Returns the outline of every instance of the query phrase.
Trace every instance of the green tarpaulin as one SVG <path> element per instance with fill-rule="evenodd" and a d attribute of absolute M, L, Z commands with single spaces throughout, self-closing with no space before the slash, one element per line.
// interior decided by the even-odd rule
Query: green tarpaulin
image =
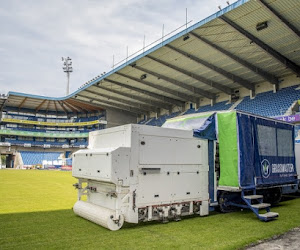
<path fill-rule="evenodd" d="M 238 176 L 238 153 L 237 136 L 236 113 L 234 110 L 233 112 L 217 113 L 218 129 L 219 148 L 220 166 L 221 166 L 220 171 L 220 175 L 219 186 L 224 186 L 239 187 Z"/>

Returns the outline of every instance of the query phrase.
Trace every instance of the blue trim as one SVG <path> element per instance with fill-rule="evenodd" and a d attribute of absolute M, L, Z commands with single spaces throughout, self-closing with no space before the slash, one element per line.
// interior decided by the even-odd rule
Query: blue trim
<path fill-rule="evenodd" d="M 38 95 L 29 94 L 25 93 L 9 91 L 8 94 L 8 96 L 12 95 L 26 97 L 39 99 L 43 99 L 44 101 L 44 99 L 48 100 L 59 101 L 67 99 L 67 97 L 50 97 Z"/>
<path fill-rule="evenodd" d="M 214 191 L 215 180 L 215 170 L 214 153 L 214 141 L 212 140 L 208 140 L 208 154 L 209 172 L 209 194 L 210 202 L 212 203 L 217 202 L 214 200 L 214 196 L 215 190 Z"/>
<path fill-rule="evenodd" d="M 191 26 L 185 30 L 182 31 L 153 47 L 141 54 L 131 59 L 125 63 L 107 73 L 81 88 L 77 90 L 69 95 L 64 97 L 49 97 L 37 95 L 28 94 L 16 92 L 8 92 L 8 95 L 13 95 L 26 97 L 40 99 L 55 100 L 59 101 L 61 100 L 65 100 L 74 96 L 78 93 L 111 75 L 116 72 L 129 65 L 149 54 L 168 44 L 173 41 L 189 32 L 190 32 L 211 21 L 215 19 L 244 4 L 251 0 L 238 0 L 238 1 L 232 4 L 202 20 Z"/>
<path fill-rule="evenodd" d="M 298 185 L 299 181 L 297 181 L 297 183 L 286 186 L 283 186 L 282 189 L 282 194 L 290 194 L 295 193 L 297 192 L 299 188 Z"/>

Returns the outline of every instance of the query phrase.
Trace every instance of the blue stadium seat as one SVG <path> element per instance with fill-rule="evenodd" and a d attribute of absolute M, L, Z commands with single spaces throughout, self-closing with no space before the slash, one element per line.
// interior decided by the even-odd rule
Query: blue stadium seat
<path fill-rule="evenodd" d="M 66 165 L 71 166 L 72 166 L 72 158 L 68 158 L 67 160 L 66 158 Z"/>
<path fill-rule="evenodd" d="M 156 119 L 157 118 L 151 118 L 147 121 L 142 124 L 144 124 L 152 126 L 159 126 L 159 127 L 163 125 L 164 122 L 168 119 L 175 117 L 181 113 L 179 112 L 173 112 L 172 114 L 168 115 L 164 115 Z"/>
<path fill-rule="evenodd" d="M 77 130 L 76 129 L 76 128 L 72 130 L 67 130 L 69 129 L 63 130 L 59 130 L 43 129 L 26 128 L 19 127 L 19 128 L 7 126 L 7 129 L 23 131 L 37 132 L 41 132 L 58 133 L 67 133 L 65 132 L 72 133 L 87 133 L 96 130 L 95 128 L 91 129 Z"/>
<path fill-rule="evenodd" d="M 59 142 L 45 141 L 47 142 L 41 141 L 36 141 L 24 140 L 20 140 L 5 138 L 5 142 L 8 142 L 14 145 L 24 146 L 24 144 L 31 144 L 33 146 L 43 146 L 44 144 L 48 144 L 55 147 L 60 147 L 65 144 L 69 144 L 68 143 L 67 141 L 63 142 Z"/>
<path fill-rule="evenodd" d="M 8 113 L 8 116 L 10 116 L 10 118 L 19 119 L 23 119 L 33 121 L 44 121 L 46 122 L 50 120 L 53 121 L 53 120 L 57 120 L 60 122 L 73 122 L 68 119 L 69 118 L 64 118 L 56 117 L 58 118 L 52 117 L 51 118 L 35 116 L 18 114 Z M 102 118 L 100 117 L 104 117 L 104 114 L 102 114 L 98 116 L 86 117 L 82 117 L 76 118 L 75 117 L 74 122 L 83 122 L 92 121 Z"/>
<path fill-rule="evenodd" d="M 63 153 L 61 152 L 46 152 L 28 151 L 20 151 L 20 152 L 23 162 L 24 165 L 31 165 L 42 164 L 44 160 L 51 161 L 58 161 L 59 156 Z"/>
<path fill-rule="evenodd" d="M 274 93 L 271 91 L 258 94 L 256 96 L 254 99 L 250 99 L 250 97 L 245 97 L 241 103 L 235 108 L 238 110 L 244 111 L 260 115 L 270 117 L 274 117 L 284 115 L 288 109 L 293 103 L 295 101 L 300 99 L 300 90 L 296 90 L 297 86 L 293 86 L 291 87 L 284 88 Z"/>
<path fill-rule="evenodd" d="M 196 109 L 191 109 L 187 110 L 184 114 L 189 114 L 198 113 L 214 111 L 228 110 L 232 105 L 232 103 L 227 104 L 228 102 L 229 101 L 225 101 L 217 103 L 215 105 L 211 106 L 212 105 L 207 105 L 199 107 L 199 109 L 195 110 Z"/>

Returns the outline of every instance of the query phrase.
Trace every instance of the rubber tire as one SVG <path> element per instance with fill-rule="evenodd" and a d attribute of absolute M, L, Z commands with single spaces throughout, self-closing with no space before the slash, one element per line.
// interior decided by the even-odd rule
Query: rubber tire
<path fill-rule="evenodd" d="M 226 205 L 226 202 L 233 199 L 231 198 L 235 196 L 235 194 L 231 192 L 221 191 L 218 198 L 219 208 L 220 212 L 224 213 L 228 213 L 237 211 L 239 207 L 231 206 Z M 238 194 L 240 194 L 239 192 Z"/>
<path fill-rule="evenodd" d="M 277 205 L 278 205 L 281 200 L 282 196 L 282 190 L 279 186 L 278 188 L 272 188 L 264 190 L 263 189 L 262 195 L 264 196 L 263 201 L 266 203 L 270 203 L 272 206 Z"/>

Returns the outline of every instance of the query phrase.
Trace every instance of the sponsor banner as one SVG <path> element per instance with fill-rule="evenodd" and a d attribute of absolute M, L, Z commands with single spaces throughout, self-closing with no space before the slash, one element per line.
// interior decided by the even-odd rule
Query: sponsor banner
<path fill-rule="evenodd" d="M 300 114 L 294 114 L 296 115 L 282 116 L 276 117 L 274 118 L 280 120 L 293 123 L 294 122 L 299 122 L 300 120 Z"/>
<path fill-rule="evenodd" d="M 279 178 L 285 178 L 294 177 L 296 174 L 295 168 L 293 163 L 276 163 L 270 164 L 270 163 L 267 159 L 263 159 L 263 160 L 261 163 L 261 173 L 263 178 L 266 179 L 270 178 L 274 178 L 274 175 L 278 176 L 276 177 Z"/>
<path fill-rule="evenodd" d="M 106 124 L 106 121 L 94 120 L 95 121 L 81 122 L 72 123 L 66 122 L 68 123 L 58 122 L 47 122 L 37 121 L 23 120 L 7 118 L 2 118 L 2 122 L 12 123 L 25 124 L 37 125 L 48 126 L 68 127 L 81 126 L 85 126 L 99 124 Z"/>
<path fill-rule="evenodd" d="M 88 133 L 77 133 L 71 132 L 65 133 L 58 132 L 60 133 L 42 132 L 24 131 L 15 130 L 7 129 L 2 129 L 1 131 L 0 129 L 0 134 L 5 135 L 11 135 L 29 137 L 36 137 L 55 138 L 86 138 L 88 137 Z"/>
<path fill-rule="evenodd" d="M 294 125 L 285 123 L 279 121 L 277 122 L 270 120 L 245 114 L 238 114 L 238 131 L 239 135 L 238 139 L 239 153 L 239 176 L 240 186 L 244 188 L 248 187 L 251 188 L 259 186 L 272 186 L 290 184 L 297 182 L 297 176 L 294 149 Z"/>

